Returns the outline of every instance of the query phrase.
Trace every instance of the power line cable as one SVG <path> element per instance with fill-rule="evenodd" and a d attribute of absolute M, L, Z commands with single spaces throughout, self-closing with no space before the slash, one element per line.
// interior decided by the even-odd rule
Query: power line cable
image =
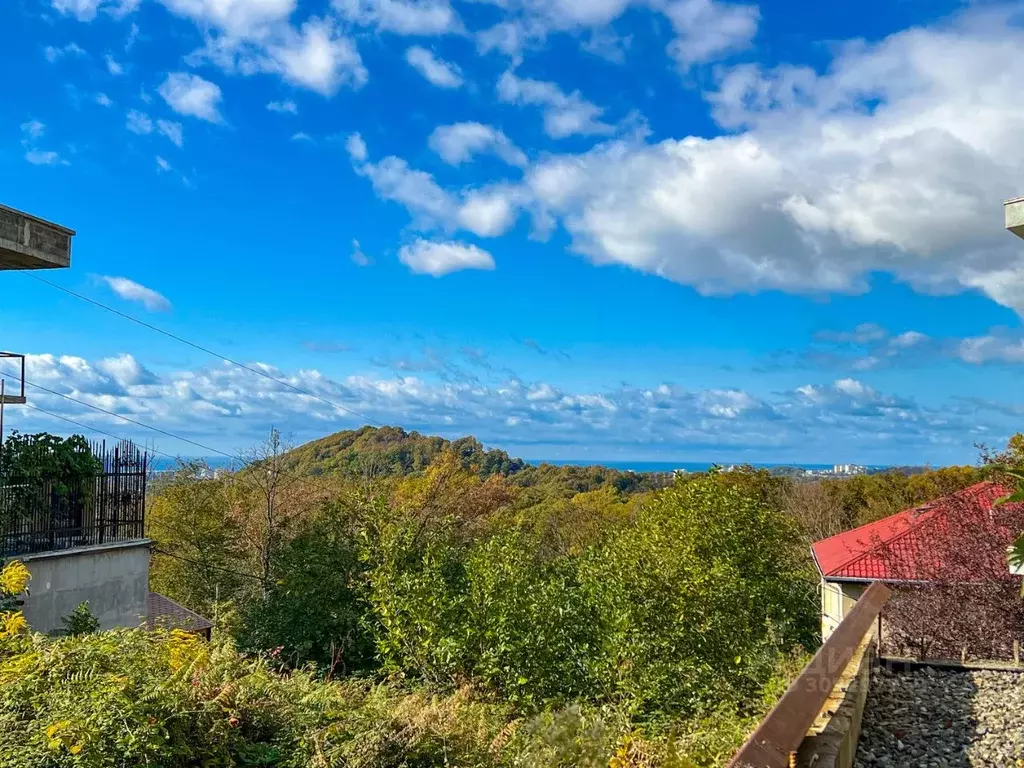
<path fill-rule="evenodd" d="M 25 383 L 29 386 L 89 408 L 124 421 L 156 432 L 163 435 L 189 444 L 204 450 L 218 454 L 233 460 L 237 458 L 231 454 L 168 431 L 92 404 L 53 390 L 38 384 L 31 382 L 26 379 Z"/>
<path fill-rule="evenodd" d="M 141 427 L 152 430 L 172 438 L 186 442 L 206 450 L 213 451 L 238 463 L 241 469 L 248 469 L 264 460 L 257 458 L 248 461 L 173 433 L 78 399 L 31 382 L 26 379 L 25 384 L 91 409 Z M 84 428 L 124 441 L 127 440 L 68 418 L 25 403 L 26 406 Z M 304 484 L 308 484 L 314 482 L 309 477 L 291 472 L 278 470 L 278 476 Z M 180 461 L 180 456 L 174 456 L 151 448 L 152 452 L 176 461 Z M 318 491 L 320 486 L 314 486 Z"/>
<path fill-rule="evenodd" d="M 25 271 L 18 271 L 22 274 L 109 312 L 200 351 L 267 379 L 296 392 L 324 403 L 336 409 L 357 417 L 375 426 L 383 427 L 383 424 L 359 412 L 330 400 L 263 371 L 228 357 L 209 348 L 170 332 L 55 283 Z"/>
<path fill-rule="evenodd" d="M 153 551 L 163 555 L 207 568 L 218 570 L 238 576 L 253 579 L 262 583 L 265 582 L 263 578 L 259 576 L 227 568 L 196 560 L 172 553 L 154 546 Z"/>
<path fill-rule="evenodd" d="M 120 442 L 131 442 L 130 440 L 90 425 L 85 424 L 70 418 L 27 403 L 22 403 L 19 407 L 25 407 L 72 424 L 87 431 L 94 432 L 119 441 Z M 153 448 L 147 448 L 148 451 L 176 461 L 180 457 L 176 457 Z"/>

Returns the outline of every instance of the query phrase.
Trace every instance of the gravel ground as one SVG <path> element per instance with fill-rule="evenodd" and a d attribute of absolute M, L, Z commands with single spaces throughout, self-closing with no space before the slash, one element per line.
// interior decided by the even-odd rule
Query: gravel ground
<path fill-rule="evenodd" d="M 873 673 L 855 763 L 856 768 L 887 766 L 894 768 L 957 768 L 980 766 L 1024 767 L 1024 674 L 992 671 L 955 672 L 927 668 L 911 672 L 893 673 L 881 669 Z"/>

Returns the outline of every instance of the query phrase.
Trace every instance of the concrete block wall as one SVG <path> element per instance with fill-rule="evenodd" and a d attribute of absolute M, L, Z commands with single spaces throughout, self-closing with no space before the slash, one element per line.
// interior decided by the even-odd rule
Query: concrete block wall
<path fill-rule="evenodd" d="M 63 627 L 61 619 L 69 614 L 82 602 L 86 602 L 103 629 L 139 626 L 146 619 L 150 552 L 148 539 L 28 555 L 19 558 L 29 570 L 32 577 L 22 611 L 32 630 L 46 633 Z"/>

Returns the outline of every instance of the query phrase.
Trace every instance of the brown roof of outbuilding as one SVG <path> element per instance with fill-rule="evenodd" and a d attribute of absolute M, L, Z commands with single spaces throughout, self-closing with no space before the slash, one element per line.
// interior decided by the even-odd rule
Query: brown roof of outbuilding
<path fill-rule="evenodd" d="M 207 632 L 212 629 L 213 625 L 211 621 L 197 613 L 156 592 L 148 592 L 147 628 L 151 630 L 158 627 L 166 629 L 178 629 L 195 632 Z"/>

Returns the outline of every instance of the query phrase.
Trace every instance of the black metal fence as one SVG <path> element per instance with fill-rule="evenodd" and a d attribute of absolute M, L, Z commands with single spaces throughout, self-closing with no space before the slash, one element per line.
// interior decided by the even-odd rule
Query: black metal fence
<path fill-rule="evenodd" d="M 143 538 L 148 456 L 132 443 L 124 442 L 108 448 L 105 442 L 89 445 L 89 451 L 96 460 L 94 472 L 59 475 L 18 471 L 15 475 L 0 472 L 0 558 Z"/>

